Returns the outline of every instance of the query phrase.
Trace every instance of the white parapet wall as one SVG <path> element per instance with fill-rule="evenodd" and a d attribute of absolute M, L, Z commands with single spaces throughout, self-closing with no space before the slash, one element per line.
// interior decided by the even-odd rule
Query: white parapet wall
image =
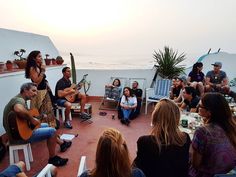
<path fill-rule="evenodd" d="M 117 77 L 136 78 L 145 78 L 146 80 L 146 88 L 150 87 L 151 83 L 155 73 L 155 70 L 149 69 L 125 69 L 115 70 L 89 69 L 77 69 L 76 74 L 77 72 L 77 81 L 79 81 L 81 80 L 83 75 L 86 74 L 88 74 L 87 79 L 89 81 L 91 81 L 91 86 L 88 92 L 88 95 L 93 96 L 103 96 L 105 92 L 104 86 L 109 83 L 111 83 L 111 77 Z"/>
<path fill-rule="evenodd" d="M 22 56 L 24 57 L 28 57 L 27 56 L 31 51 L 36 50 L 40 50 L 43 56 L 45 57 L 45 54 L 49 54 L 51 58 L 52 57 L 56 58 L 59 54 L 58 50 L 56 48 L 53 43 L 48 36 L 40 35 L 26 32 L 22 32 L 13 30 L 11 30 L 0 28 L 0 62 L 4 62 L 8 60 L 12 60 L 18 58 L 17 56 L 14 56 L 14 51 L 22 49 L 26 49 L 26 53 Z"/>

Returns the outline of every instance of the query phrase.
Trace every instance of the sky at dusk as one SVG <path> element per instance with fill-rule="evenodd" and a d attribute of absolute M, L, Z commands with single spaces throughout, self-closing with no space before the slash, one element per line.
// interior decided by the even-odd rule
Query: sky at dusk
<path fill-rule="evenodd" d="M 236 41 L 236 21 L 235 0 L 85 0 L 42 0 L 38 1 L 28 0 L 0 0 L 0 27 L 3 28 L 28 32 L 45 35 L 50 37 L 60 52 L 66 53 L 71 51 L 81 55 L 108 56 L 112 59 L 112 56 L 116 57 L 123 56 L 152 56 L 154 50 L 163 49 L 164 45 L 169 46 L 181 53 L 186 53 L 188 59 L 195 59 L 206 53 L 210 47 L 214 53 L 219 48 L 226 52 L 236 53 L 235 45 Z"/>

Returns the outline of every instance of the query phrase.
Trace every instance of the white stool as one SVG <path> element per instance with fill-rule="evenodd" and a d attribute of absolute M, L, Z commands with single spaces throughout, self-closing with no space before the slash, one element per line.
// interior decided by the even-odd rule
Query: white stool
<path fill-rule="evenodd" d="M 61 110 L 62 114 L 62 119 L 64 123 L 65 119 L 65 107 L 57 106 L 56 113 L 56 119 L 59 120 L 59 110 Z M 69 120 L 72 120 L 72 117 L 70 112 L 69 116 Z"/>
<path fill-rule="evenodd" d="M 10 161 L 10 165 L 14 164 L 15 163 L 19 162 L 18 150 L 23 150 L 25 161 L 27 171 L 31 170 L 30 169 L 30 162 L 33 162 L 33 159 L 31 147 L 30 143 L 26 144 L 16 145 L 10 145 L 9 148 Z"/>

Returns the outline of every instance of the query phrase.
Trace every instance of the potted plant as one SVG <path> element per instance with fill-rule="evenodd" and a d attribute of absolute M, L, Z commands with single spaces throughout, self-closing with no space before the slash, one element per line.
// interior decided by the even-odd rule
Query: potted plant
<path fill-rule="evenodd" d="M 62 57 L 61 56 L 57 56 L 56 58 L 56 62 L 58 65 L 62 65 L 64 61 Z"/>
<path fill-rule="evenodd" d="M 27 51 L 23 49 L 18 50 L 20 51 L 15 51 L 14 54 L 15 55 L 19 57 L 19 59 L 15 59 L 14 63 L 16 63 L 16 65 L 17 65 L 19 69 L 24 69 L 26 66 L 26 62 L 27 64 L 26 58 L 23 58 L 22 55 Z"/>
<path fill-rule="evenodd" d="M 9 69 L 9 71 L 13 69 L 13 62 L 9 60 L 6 61 L 6 67 L 8 71 Z"/>
<path fill-rule="evenodd" d="M 178 56 L 178 51 L 174 51 L 172 48 L 165 46 L 163 51 L 159 50 L 158 52 L 154 51 L 153 57 L 154 57 L 156 64 L 153 66 L 156 68 L 156 72 L 153 79 L 151 86 L 153 86 L 154 82 L 156 79 L 157 75 L 158 75 L 163 78 L 167 79 L 171 79 L 175 76 L 179 76 L 180 74 L 184 74 L 185 66 L 180 64 L 181 63 L 186 59 L 186 57 L 184 53 L 182 53 L 179 55 Z"/>
<path fill-rule="evenodd" d="M 47 57 L 43 60 L 45 60 L 45 64 L 48 65 L 52 64 L 51 63 L 51 59 L 47 58 L 49 57 L 49 54 L 44 55 Z"/>
<path fill-rule="evenodd" d="M 4 64 L 5 66 L 4 62 L 0 62 L 0 72 L 3 72 L 4 70 Z"/>
<path fill-rule="evenodd" d="M 52 58 L 52 65 L 57 65 L 56 60 L 55 58 Z"/>

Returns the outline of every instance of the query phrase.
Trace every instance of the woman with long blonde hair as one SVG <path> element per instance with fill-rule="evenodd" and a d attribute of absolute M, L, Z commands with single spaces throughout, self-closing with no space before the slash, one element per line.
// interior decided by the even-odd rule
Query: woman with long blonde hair
<path fill-rule="evenodd" d="M 142 171 L 136 168 L 134 169 L 131 168 L 131 162 L 129 156 L 129 152 L 125 141 L 123 137 L 119 131 L 111 128 L 109 128 L 103 132 L 98 142 L 96 154 L 96 164 L 94 169 L 93 170 L 84 172 L 80 177 L 145 177 L 145 176 Z"/>
<path fill-rule="evenodd" d="M 155 177 L 159 176 L 172 177 L 184 177 L 188 176 L 188 166 L 189 154 L 190 138 L 188 134 L 180 131 L 179 127 L 180 115 L 180 111 L 178 107 L 172 100 L 166 99 L 162 99 L 155 107 L 152 116 L 152 123 L 153 127 L 150 135 L 143 136 L 138 139 L 137 144 L 137 156 L 134 161 L 134 165 L 142 170 L 147 177 Z"/>

